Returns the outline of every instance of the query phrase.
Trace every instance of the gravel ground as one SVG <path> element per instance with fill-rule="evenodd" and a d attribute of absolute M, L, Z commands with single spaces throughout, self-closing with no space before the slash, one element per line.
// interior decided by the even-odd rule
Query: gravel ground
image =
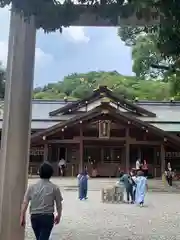
<path fill-rule="evenodd" d="M 171 240 L 180 240 L 180 210 L 179 212 L 180 194 L 151 193 L 147 193 L 145 206 L 141 208 L 135 205 L 121 204 L 113 204 L 101 203 L 100 191 L 89 191 L 89 199 L 86 201 L 79 201 L 77 198 L 77 191 L 67 191 L 61 190 L 64 198 L 63 209 L 63 217 L 61 222 L 58 226 L 54 227 L 51 238 L 53 240 L 80 240 L 84 239 L 89 240 L 106 240 L 111 239 L 116 240 L 155 240 L 153 239 L 162 240 L 166 239 Z M 30 226 L 29 220 L 28 220 L 26 232 L 26 240 L 30 240 L 35 239 Z M 62 185 L 62 183 L 58 185 Z"/>

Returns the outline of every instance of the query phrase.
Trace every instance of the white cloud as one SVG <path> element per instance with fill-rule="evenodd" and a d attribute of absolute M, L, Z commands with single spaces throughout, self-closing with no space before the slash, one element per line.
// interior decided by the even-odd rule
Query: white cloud
<path fill-rule="evenodd" d="M 47 65 L 53 61 L 54 59 L 52 55 L 44 52 L 41 48 L 36 48 L 35 59 L 35 64 L 39 66 L 43 66 Z"/>
<path fill-rule="evenodd" d="M 2 62 L 3 66 L 6 66 L 7 58 L 8 46 L 7 42 L 0 41 L 0 62 Z"/>
<path fill-rule="evenodd" d="M 39 67 L 44 67 L 44 66 L 49 64 L 52 60 L 53 62 L 53 56 L 51 54 L 45 53 L 42 49 L 38 48 L 36 48 L 35 59 L 35 65 Z M 2 61 L 3 66 L 6 66 L 7 61 L 8 47 L 8 43 L 6 42 L 0 41 L 0 61 Z"/>
<path fill-rule="evenodd" d="M 64 28 L 63 30 L 63 34 L 67 39 L 67 40 L 79 43 L 80 42 L 88 43 L 90 39 L 85 33 L 85 28 L 83 27 L 79 27 L 79 26 L 77 27 L 72 27 Z"/>

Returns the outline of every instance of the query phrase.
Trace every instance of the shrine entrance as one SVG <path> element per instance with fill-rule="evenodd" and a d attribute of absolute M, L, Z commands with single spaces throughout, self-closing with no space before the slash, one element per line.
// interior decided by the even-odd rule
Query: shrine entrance
<path fill-rule="evenodd" d="M 46 19 L 56 16 L 62 16 L 62 14 L 52 14 L 52 17 L 42 15 L 40 19 L 35 18 L 31 15 L 32 13 L 37 16 L 41 11 L 38 12 L 37 9 L 44 8 L 44 5 L 38 8 L 38 1 L 35 5 L 35 9 L 28 8 L 26 4 L 32 7 L 28 1 L 22 4 L 23 8 L 17 9 L 22 5 L 17 3 L 19 1 L 7 1 L 7 3 L 16 3 L 12 7 L 11 12 L 10 28 L 8 54 L 7 72 L 4 109 L 4 116 L 1 147 L 0 186 L 0 239 L 7 240 L 13 239 L 16 240 L 24 240 L 24 229 L 19 226 L 19 218 L 20 208 L 27 182 L 30 137 L 31 105 L 33 84 L 34 68 L 34 62 L 36 39 L 36 28 L 46 27 L 46 32 L 53 31 L 58 27 L 51 25 L 45 25 Z M 114 19 L 114 15 L 110 22 L 108 18 L 103 20 L 97 10 L 97 6 L 92 12 L 91 6 L 89 7 L 90 11 L 87 11 L 86 5 L 74 6 L 74 13 L 79 16 L 79 19 L 70 25 L 112 26 L 119 24 L 132 24 L 143 25 L 153 21 L 156 22 L 160 20 L 154 17 L 147 22 L 143 18 L 139 19 L 136 14 L 130 16 L 125 19 L 120 19 L 117 15 L 115 22 L 111 21 Z M 105 158 L 112 154 L 108 149 L 103 148 Z M 52 8 L 50 1 L 46 1 L 47 4 L 50 4 L 49 9 L 46 5 L 47 10 Z M 80 151 L 82 152 L 83 147 L 82 140 L 80 143 Z M 26 13 L 28 17 L 24 18 L 22 12 Z M 106 9 L 104 16 L 107 15 L 108 9 Z M 6 1 L 1 1 L 4 7 Z M 124 4 L 120 9 L 124 9 Z M 130 150 L 127 148 L 126 153 Z M 119 152 L 116 157 L 120 156 Z M 56 26 L 60 26 L 58 22 Z M 52 1 L 53 4 L 57 1 Z M 31 1 L 34 5 L 34 1 Z M 113 149 L 116 151 L 121 151 Z"/>

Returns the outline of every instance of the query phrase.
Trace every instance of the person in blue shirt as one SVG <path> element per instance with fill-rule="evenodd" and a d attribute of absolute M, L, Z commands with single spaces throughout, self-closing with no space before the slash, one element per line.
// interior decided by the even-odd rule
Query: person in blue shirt
<path fill-rule="evenodd" d="M 147 190 L 148 190 L 147 179 L 148 178 L 144 177 L 144 175 L 143 171 L 138 171 L 136 181 L 136 203 L 140 205 L 141 206 L 142 206 L 144 205 L 144 201 Z"/>
<path fill-rule="evenodd" d="M 88 186 L 88 181 L 89 177 L 86 170 L 77 176 L 78 180 L 79 194 L 79 199 L 82 200 L 84 199 L 85 201 L 88 197 L 87 198 Z"/>

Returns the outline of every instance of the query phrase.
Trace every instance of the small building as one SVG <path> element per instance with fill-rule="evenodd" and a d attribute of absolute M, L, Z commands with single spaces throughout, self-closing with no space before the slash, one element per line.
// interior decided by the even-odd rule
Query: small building
<path fill-rule="evenodd" d="M 54 100 L 33 100 L 32 105 L 32 121 L 31 125 L 32 133 L 31 138 L 30 161 L 30 169 L 31 173 L 36 173 L 39 166 L 43 161 L 47 160 L 51 162 L 54 167 L 56 176 L 58 173 L 58 163 L 61 158 L 65 159 L 67 164 L 66 174 L 69 176 L 76 176 L 85 166 L 90 174 L 96 169 L 96 175 L 104 177 L 110 177 L 117 176 L 119 168 L 126 171 L 134 167 L 137 159 L 146 160 L 148 165 L 150 174 L 154 177 L 159 177 L 165 169 L 167 162 L 171 162 L 173 169 L 180 170 L 180 136 L 180 102 L 172 100 L 168 101 L 130 101 L 116 94 L 105 86 L 100 86 L 91 96 L 81 100 L 68 102 L 66 99 L 64 101 Z M 2 118 L 1 120 L 1 129 L 2 127 Z"/>

